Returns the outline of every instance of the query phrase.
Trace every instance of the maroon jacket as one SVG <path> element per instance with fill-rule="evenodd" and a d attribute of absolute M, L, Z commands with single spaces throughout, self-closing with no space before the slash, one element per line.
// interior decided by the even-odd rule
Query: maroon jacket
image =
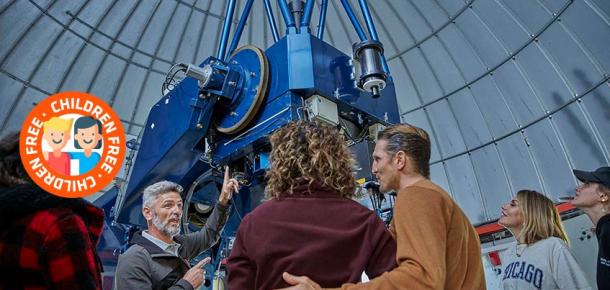
<path fill-rule="evenodd" d="M 58 198 L 32 185 L 20 185 L 9 188 L 0 188 L 0 249 L 0 289 L 6 290 L 15 289 L 101 289 L 101 266 L 94 250 L 103 227 L 103 211 L 81 199 Z"/>
<path fill-rule="evenodd" d="M 283 195 L 281 199 L 264 202 L 244 218 L 240 225 L 228 263 L 228 289 L 233 290 L 272 289 L 290 286 L 282 280 L 282 271 L 297 275 L 306 275 L 324 287 L 338 287 L 347 282 L 359 282 L 363 271 L 372 278 L 392 269 L 396 266 L 395 258 L 396 248 L 395 242 L 381 220 L 371 211 L 353 200 L 342 198 L 337 192 L 330 192 L 315 186 L 310 196 L 304 188 L 297 189 L 293 195 Z"/>

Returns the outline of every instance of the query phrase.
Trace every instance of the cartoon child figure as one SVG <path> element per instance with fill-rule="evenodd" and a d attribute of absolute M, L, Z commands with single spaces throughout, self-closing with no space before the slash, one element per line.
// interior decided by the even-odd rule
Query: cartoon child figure
<path fill-rule="evenodd" d="M 101 148 L 102 132 L 102 123 L 98 120 L 89 116 L 84 116 L 76 119 L 74 126 L 74 147 L 77 149 L 83 149 L 83 152 L 74 152 L 70 153 L 71 158 L 79 161 L 79 175 L 83 175 L 95 167 L 100 160 L 100 156 L 97 152 L 93 152 L 93 149 L 97 149 Z"/>
<path fill-rule="evenodd" d="M 43 123 L 43 139 L 47 141 L 47 144 L 51 147 L 52 151 L 50 152 L 43 151 L 43 156 L 50 168 L 51 168 L 56 172 L 70 177 L 70 154 L 61 151 L 67 144 L 70 139 L 70 131 L 72 123 L 72 119 L 65 119 L 57 117 L 53 117 Z"/>

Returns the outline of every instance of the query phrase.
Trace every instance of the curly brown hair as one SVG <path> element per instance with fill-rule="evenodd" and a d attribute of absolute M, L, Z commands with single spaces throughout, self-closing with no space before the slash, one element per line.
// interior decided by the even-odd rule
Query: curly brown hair
<path fill-rule="evenodd" d="M 296 121 L 288 124 L 271 135 L 270 140 L 272 147 L 270 157 L 271 168 L 267 173 L 268 181 L 266 189 L 266 197 L 270 199 L 279 198 L 282 193 L 292 194 L 295 187 L 302 184 L 304 180 L 308 181 L 310 186 L 314 182 L 318 182 L 324 187 L 337 192 L 344 198 L 353 198 L 356 184 L 353 171 L 355 164 L 353 156 L 341 134 L 336 129 L 320 123 L 303 121 Z"/>

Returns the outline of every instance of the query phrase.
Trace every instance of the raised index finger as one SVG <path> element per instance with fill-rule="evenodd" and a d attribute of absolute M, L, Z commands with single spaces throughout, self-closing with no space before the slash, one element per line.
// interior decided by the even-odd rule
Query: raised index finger
<path fill-rule="evenodd" d="M 194 268 L 203 268 L 204 265 L 208 264 L 211 260 L 211 258 L 209 257 L 207 257 L 203 259 L 194 266 Z"/>
<path fill-rule="evenodd" d="M 227 184 L 230 178 L 229 170 L 229 166 L 227 164 L 225 167 L 224 182 L 224 184 Z"/>

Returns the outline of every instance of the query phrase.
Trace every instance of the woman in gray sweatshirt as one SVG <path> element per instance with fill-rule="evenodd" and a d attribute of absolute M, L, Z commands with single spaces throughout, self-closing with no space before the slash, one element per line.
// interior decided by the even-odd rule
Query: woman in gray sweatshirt
<path fill-rule="evenodd" d="M 503 257 L 503 271 L 501 275 L 503 289 L 517 289 L 521 290 L 532 289 L 552 290 L 557 289 L 591 289 L 582 271 L 568 247 L 568 239 L 563 227 L 560 216 L 552 201 L 542 194 L 531 190 L 521 190 L 510 202 L 502 206 L 502 215 L 498 223 L 511 231 L 517 242 L 514 246 L 510 246 Z"/>

